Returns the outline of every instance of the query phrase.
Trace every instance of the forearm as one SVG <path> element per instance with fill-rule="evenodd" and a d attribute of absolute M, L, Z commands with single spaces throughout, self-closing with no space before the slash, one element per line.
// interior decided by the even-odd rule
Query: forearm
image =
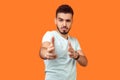
<path fill-rule="evenodd" d="M 43 47 L 41 47 L 40 51 L 39 55 L 40 53 L 40 58 L 42 59 L 46 59 L 45 55 L 47 52 L 47 48 Z"/>
<path fill-rule="evenodd" d="M 79 55 L 79 58 L 77 60 L 78 63 L 83 66 L 87 66 L 88 62 L 87 58 L 85 57 L 87 56 Z"/>

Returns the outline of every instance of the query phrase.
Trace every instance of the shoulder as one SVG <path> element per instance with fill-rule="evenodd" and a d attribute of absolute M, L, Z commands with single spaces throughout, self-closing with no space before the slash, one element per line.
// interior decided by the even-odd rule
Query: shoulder
<path fill-rule="evenodd" d="M 75 41 L 77 40 L 77 38 L 72 36 L 69 36 L 69 39 Z"/>
<path fill-rule="evenodd" d="M 46 31 L 46 32 L 43 36 L 42 40 L 42 44 L 44 42 L 51 42 L 51 38 L 55 35 L 54 34 L 53 35 L 54 31 Z"/>
<path fill-rule="evenodd" d="M 46 31 L 45 34 L 50 34 L 54 31 Z"/>
<path fill-rule="evenodd" d="M 46 31 L 45 34 L 50 35 L 54 34 L 55 33 L 54 29 L 53 31 Z"/>
<path fill-rule="evenodd" d="M 69 36 L 69 40 L 73 42 L 75 42 L 75 44 L 78 44 L 79 42 L 77 38 L 72 36 Z"/>

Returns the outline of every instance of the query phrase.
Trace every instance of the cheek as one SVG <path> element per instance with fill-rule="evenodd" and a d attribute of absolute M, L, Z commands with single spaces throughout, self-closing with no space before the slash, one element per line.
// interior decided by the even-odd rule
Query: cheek
<path fill-rule="evenodd" d="M 55 24 L 59 27 L 61 27 L 62 24 L 59 22 L 58 22 Z"/>
<path fill-rule="evenodd" d="M 68 28 L 70 28 L 72 24 L 70 23 L 67 24 Z"/>

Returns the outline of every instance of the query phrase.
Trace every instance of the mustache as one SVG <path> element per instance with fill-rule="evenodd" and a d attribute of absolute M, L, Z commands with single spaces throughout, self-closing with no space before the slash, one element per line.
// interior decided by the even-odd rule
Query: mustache
<path fill-rule="evenodd" d="M 64 28 L 68 29 L 67 26 L 64 26 L 60 28 Z"/>

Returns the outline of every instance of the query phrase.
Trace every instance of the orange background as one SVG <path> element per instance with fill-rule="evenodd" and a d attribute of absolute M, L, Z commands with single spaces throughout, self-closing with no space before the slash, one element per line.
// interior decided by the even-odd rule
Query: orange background
<path fill-rule="evenodd" d="M 55 11 L 57 7 L 61 4 L 66 3 L 72 6 L 74 10 L 75 13 L 74 18 L 74 22 L 71 29 L 70 34 L 78 38 L 78 39 L 81 44 L 81 46 L 87 57 L 89 62 L 87 67 L 82 67 L 77 64 L 77 69 L 78 73 L 77 76 L 77 80 L 120 80 L 120 26 L 120 4 L 119 0 L 42 0 L 1 0 L 0 3 L 0 80 L 44 80 L 44 65 L 43 60 L 39 58 L 39 52 L 41 43 L 41 39 L 45 32 L 49 30 L 52 30 L 56 28 L 54 23 Z"/>

